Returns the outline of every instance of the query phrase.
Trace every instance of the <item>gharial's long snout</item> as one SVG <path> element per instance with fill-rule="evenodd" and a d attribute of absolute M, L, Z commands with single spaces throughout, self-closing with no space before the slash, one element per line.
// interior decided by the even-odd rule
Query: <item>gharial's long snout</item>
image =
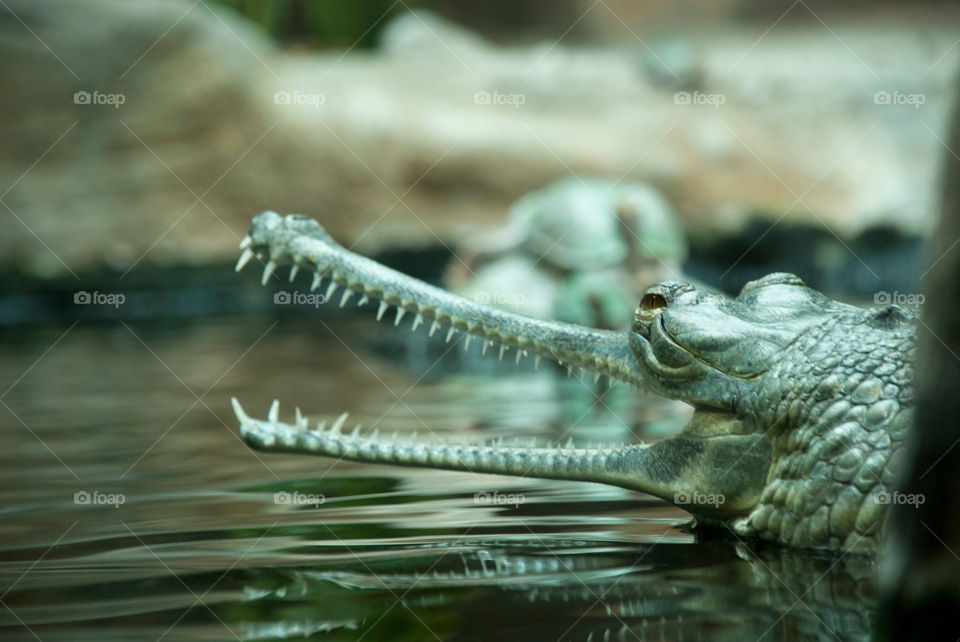
<path fill-rule="evenodd" d="M 538 363 L 541 357 L 552 359 L 569 368 L 580 368 L 643 387 L 627 337 L 622 333 L 594 329 L 567 323 L 537 319 L 466 299 L 407 276 L 347 250 L 332 240 L 314 219 L 296 215 L 281 216 L 273 212 L 264 212 L 253 219 L 249 236 L 240 244 L 244 252 L 237 264 L 238 272 L 256 256 L 267 260 L 262 279 L 265 285 L 279 265 L 292 265 L 291 280 L 302 270 L 313 274 L 312 290 L 319 288 L 325 278 L 330 280 L 324 295 L 329 302 L 339 287 L 345 288 L 339 302 L 342 307 L 354 296 L 359 296 L 358 304 L 363 305 L 374 299 L 379 300 L 378 321 L 394 306 L 396 326 L 408 314 L 413 315 L 412 330 L 429 321 L 431 336 L 444 326 L 448 342 L 460 332 L 466 333 L 465 344 L 475 337 L 484 342 L 484 353 L 490 345 L 498 349 L 501 358 L 510 349 L 517 350 L 516 360 L 532 354 Z"/>
<path fill-rule="evenodd" d="M 604 483 L 640 491 L 680 504 L 697 515 L 721 517 L 745 514 L 759 501 L 770 459 L 770 443 L 764 435 L 737 434 L 735 420 L 724 418 L 717 422 L 701 412 L 692 423 L 731 427 L 735 429 L 677 435 L 650 445 L 632 445 L 607 448 L 544 447 L 496 444 L 431 444 L 414 440 L 382 439 L 375 433 L 361 436 L 359 426 L 349 435 L 342 434 L 343 416 L 328 429 L 322 424 L 312 430 L 298 412 L 294 424 L 280 423 L 276 401 L 266 422 L 248 417 L 236 400 L 232 401 L 246 442 L 257 449 L 340 457 L 355 461 Z M 313 273 L 312 289 L 317 289 L 325 277 L 330 280 L 325 296 L 329 300 L 340 286 L 346 288 L 339 303 L 344 306 L 353 295 L 359 295 L 361 305 L 373 298 L 379 300 L 378 320 L 390 306 L 396 306 L 396 325 L 408 313 L 414 315 L 413 329 L 429 320 L 431 335 L 442 326 L 447 326 L 447 342 L 460 332 L 498 346 L 501 359 L 506 349 L 517 349 L 517 360 L 527 353 L 550 358 L 570 368 L 579 367 L 639 386 L 659 387 L 634 351 L 636 332 L 618 333 L 532 318 L 465 299 L 419 281 L 346 250 L 331 239 L 317 222 L 305 217 L 265 212 L 254 219 L 249 236 L 240 244 L 244 251 L 236 269 L 241 270 L 255 255 L 267 260 L 262 280 L 265 284 L 280 264 L 292 264 L 291 279 L 302 269 Z M 692 502 L 683 498 L 710 497 L 716 501 Z"/>
<path fill-rule="evenodd" d="M 575 448 L 571 442 L 563 446 L 509 445 L 500 440 L 488 443 L 438 443 L 432 433 L 429 441 L 417 440 L 416 432 L 411 438 L 383 437 L 376 430 L 363 434 L 358 424 L 348 433 L 343 431 L 347 417 L 344 413 L 328 428 L 325 420 L 312 428 L 297 408 L 294 424 L 280 423 L 278 402 L 273 402 L 266 421 L 250 418 L 234 398 L 232 404 L 239 421 L 243 438 L 252 447 L 265 451 L 320 455 L 367 463 L 422 467 L 480 473 L 602 483 L 646 493 L 679 505 L 697 515 L 720 518 L 745 514 L 756 505 L 765 482 L 770 456 L 770 443 L 763 435 L 722 435 L 711 437 L 680 435 L 650 444 L 603 447 Z"/>

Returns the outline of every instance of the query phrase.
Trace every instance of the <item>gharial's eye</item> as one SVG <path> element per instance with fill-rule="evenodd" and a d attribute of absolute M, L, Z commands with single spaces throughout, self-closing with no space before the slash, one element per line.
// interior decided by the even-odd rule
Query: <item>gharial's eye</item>
<path fill-rule="evenodd" d="M 776 285 L 791 285 L 806 286 L 801 278 L 791 273 L 778 273 L 769 274 L 758 279 L 746 283 L 741 290 L 740 295 L 747 293 L 765 286 Z"/>
<path fill-rule="evenodd" d="M 638 316 L 651 317 L 667 307 L 667 300 L 662 294 L 656 293 L 647 293 L 642 298 L 636 312 Z"/>

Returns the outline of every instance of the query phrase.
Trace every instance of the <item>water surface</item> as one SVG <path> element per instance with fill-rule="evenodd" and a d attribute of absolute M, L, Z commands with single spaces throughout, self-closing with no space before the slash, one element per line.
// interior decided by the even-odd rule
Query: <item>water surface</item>
<path fill-rule="evenodd" d="M 447 346 L 417 340 L 395 343 L 393 331 L 366 319 L 282 319 L 255 317 L 209 319 L 178 325 L 113 322 L 6 330 L 0 339 L 0 638 L 18 640 L 190 639 L 467 640 L 775 640 L 866 639 L 874 611 L 873 564 L 868 561 L 753 548 L 734 539 L 694 539 L 685 512 L 643 495 L 599 485 L 364 465 L 313 457 L 256 453 L 241 442 L 228 398 L 237 396 L 250 414 L 264 417 L 272 399 L 281 399 L 281 414 L 291 417 L 294 403 L 313 418 L 330 418 L 346 410 L 366 427 L 426 434 L 617 442 L 656 438 L 682 426 L 690 412 L 682 406 L 616 386 L 598 400 L 592 380 L 570 379 L 551 368 L 507 367 L 442 356 Z"/>

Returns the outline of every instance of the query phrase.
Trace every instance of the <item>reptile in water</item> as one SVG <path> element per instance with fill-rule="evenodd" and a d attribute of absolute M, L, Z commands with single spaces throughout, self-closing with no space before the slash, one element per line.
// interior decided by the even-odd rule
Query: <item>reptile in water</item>
<path fill-rule="evenodd" d="M 737 536 L 763 539 L 794 547 L 833 549 L 873 555 L 881 542 L 888 505 L 900 499 L 891 487 L 913 411 L 912 371 L 916 330 L 916 317 L 895 305 L 865 309 L 830 299 L 790 274 L 774 273 L 747 284 L 736 298 L 704 292 L 687 283 L 668 281 L 649 287 L 638 306 L 631 330 L 623 333 L 537 319 L 476 303 L 399 273 L 339 246 L 313 218 L 265 212 L 254 218 L 237 271 L 256 256 L 266 261 L 264 285 L 278 266 L 292 264 L 291 281 L 300 269 L 313 274 L 312 290 L 327 280 L 326 300 L 342 287 L 341 306 L 356 295 L 360 304 L 379 300 L 378 319 L 394 307 L 396 324 L 410 314 L 413 328 L 429 323 L 431 335 L 442 329 L 448 342 L 460 332 L 498 348 L 500 356 L 513 349 L 517 357 L 550 358 L 567 367 L 593 371 L 692 405 L 695 413 L 682 432 L 651 444 L 588 448 L 571 446 L 521 447 L 494 443 L 450 445 L 381 438 L 375 434 L 343 433 L 344 414 L 327 429 L 324 422 L 312 429 L 298 411 L 294 424 L 280 423 L 276 400 L 266 420 L 249 418 L 235 398 L 233 404 L 245 442 L 256 449 L 329 456 L 362 462 L 605 483 L 654 495 L 688 510 L 700 524 L 729 528 Z"/>

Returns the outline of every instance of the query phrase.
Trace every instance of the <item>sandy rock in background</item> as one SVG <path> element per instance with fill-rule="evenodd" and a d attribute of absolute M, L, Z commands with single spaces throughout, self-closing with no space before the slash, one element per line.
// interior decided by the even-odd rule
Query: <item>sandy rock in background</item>
<path fill-rule="evenodd" d="M 572 171 L 652 183 L 673 200 L 691 234 L 738 228 L 751 216 L 820 222 L 846 238 L 874 224 L 891 223 L 908 232 L 927 232 L 955 57 L 948 52 L 954 33 L 933 14 L 895 25 L 848 22 L 782 24 L 757 40 L 767 26 L 685 34 L 700 61 L 699 86 L 680 94 L 650 71 L 650 52 L 638 43 L 610 48 L 569 47 L 549 41 L 521 47 L 494 47 L 472 33 L 422 16 L 403 16 L 385 32 L 383 50 L 292 54 L 279 51 L 258 32 L 228 13 L 202 3 L 71 0 L 54 4 L 8 0 L 13 14 L 0 11 L 3 146 L 0 152 L 0 261 L 45 276 L 106 265 L 124 272 L 140 264 L 209 263 L 231 259 L 252 215 L 266 208 L 318 217 L 335 237 L 368 252 L 392 245 L 457 244 L 465 235 L 499 224 L 513 199 Z"/>

